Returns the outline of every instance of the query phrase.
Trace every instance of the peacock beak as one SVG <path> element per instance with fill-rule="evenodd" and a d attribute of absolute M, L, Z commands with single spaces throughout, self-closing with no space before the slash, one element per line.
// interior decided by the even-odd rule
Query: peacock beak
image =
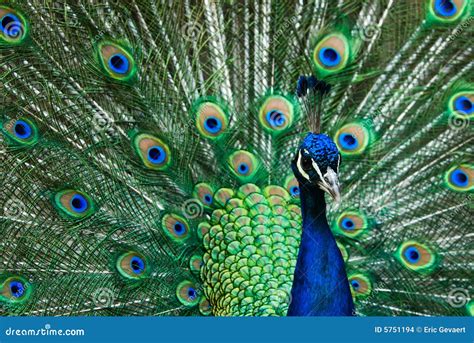
<path fill-rule="evenodd" d="M 328 167 L 326 174 L 324 176 L 324 181 L 319 183 L 320 188 L 322 189 L 331 195 L 334 200 L 338 203 L 341 201 L 340 190 L 340 185 L 337 174 L 332 168 Z"/>
<path fill-rule="evenodd" d="M 328 192 L 332 197 L 335 201 L 335 202 L 340 203 L 341 199 L 340 192 L 340 186 L 338 182 L 334 184 L 329 188 Z"/>

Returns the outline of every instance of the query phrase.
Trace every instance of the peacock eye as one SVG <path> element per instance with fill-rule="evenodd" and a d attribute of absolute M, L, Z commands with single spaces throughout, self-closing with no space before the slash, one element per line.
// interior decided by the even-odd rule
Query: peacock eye
<path fill-rule="evenodd" d="M 311 170 L 312 168 L 312 161 L 310 157 L 306 156 L 303 155 L 302 162 L 302 166 L 304 170 Z"/>
<path fill-rule="evenodd" d="M 132 279 L 139 279 L 147 276 L 149 270 L 147 261 L 144 256 L 137 252 L 132 251 L 121 254 L 117 260 L 116 265 L 117 269 L 121 275 L 127 278 Z"/>

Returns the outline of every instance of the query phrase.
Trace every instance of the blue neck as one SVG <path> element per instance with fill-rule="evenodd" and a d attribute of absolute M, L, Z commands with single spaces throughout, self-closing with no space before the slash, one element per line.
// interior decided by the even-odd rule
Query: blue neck
<path fill-rule="evenodd" d="M 323 191 L 317 187 L 309 184 L 300 184 L 301 192 L 301 201 L 303 225 L 303 229 L 298 258 L 292 288 L 292 297 L 287 316 L 348 316 L 353 315 L 353 302 L 347 278 L 343 259 L 326 219 L 326 206 Z"/>

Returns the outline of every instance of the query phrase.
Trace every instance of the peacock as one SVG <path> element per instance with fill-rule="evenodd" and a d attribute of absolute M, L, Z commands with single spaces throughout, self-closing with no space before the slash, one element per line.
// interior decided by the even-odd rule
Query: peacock
<path fill-rule="evenodd" d="M 471 0 L 337 0 L 204 0 L 200 1 L 130 0 L 71 1 L 16 0 L 0 2 L 0 117 L 1 181 L 0 204 L 0 314 L 6 316 L 403 316 L 473 315 L 472 285 L 473 275 L 472 243 L 474 165 L 473 160 L 473 5 Z"/>

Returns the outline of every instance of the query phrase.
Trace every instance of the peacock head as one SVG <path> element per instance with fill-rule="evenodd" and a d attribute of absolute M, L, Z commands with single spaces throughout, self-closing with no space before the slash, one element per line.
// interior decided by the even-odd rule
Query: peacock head
<path fill-rule="evenodd" d="M 340 187 L 338 177 L 339 167 L 341 160 L 341 156 L 337 147 L 330 137 L 324 134 L 308 133 L 299 147 L 295 157 L 292 162 L 292 169 L 299 183 L 302 188 L 309 185 L 313 185 L 318 187 L 322 190 L 329 193 L 336 201 L 340 201 Z"/>

